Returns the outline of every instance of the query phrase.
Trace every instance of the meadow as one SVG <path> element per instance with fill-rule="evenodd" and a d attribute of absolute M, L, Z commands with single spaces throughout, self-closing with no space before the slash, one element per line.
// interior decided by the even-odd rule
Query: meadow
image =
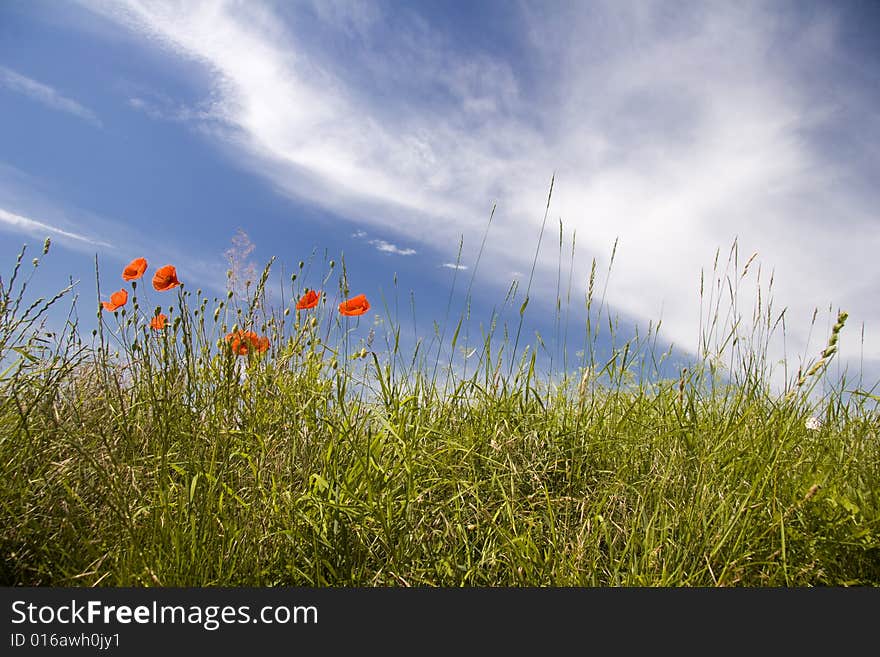
<path fill-rule="evenodd" d="M 279 281 L 271 303 L 266 290 L 276 282 L 272 261 L 244 291 L 212 298 L 169 266 L 157 267 L 135 256 L 124 272 L 95 270 L 95 291 L 69 285 L 52 298 L 31 300 L 27 285 L 50 250 L 49 240 L 31 263 L 25 249 L 0 282 L 0 475 L 2 584 L 74 586 L 740 586 L 875 586 L 880 584 L 880 419 L 875 393 L 829 374 L 848 315 L 834 313 L 824 350 L 788 367 L 783 389 L 770 384 L 769 337 L 780 328 L 779 314 L 758 298 L 748 326 L 722 309 L 751 263 L 702 284 L 704 352 L 672 376 L 661 376 L 670 352 L 658 352 L 659 326 L 622 339 L 606 303 L 594 261 L 586 295 L 578 302 L 558 284 L 556 320 L 574 303 L 587 319 L 578 327 L 583 349 L 547 369 L 540 335 L 528 345 L 520 332 L 531 305 L 528 288 L 512 307 L 516 331 L 489 322 L 477 345 L 461 350 L 468 309 L 412 348 L 402 347 L 400 321 L 355 288 L 342 262 L 324 261 L 321 289 L 307 290 L 300 269 Z M 78 313 L 97 311 L 97 329 L 84 332 Z M 60 330 L 49 331 L 46 318 L 61 311 Z"/>

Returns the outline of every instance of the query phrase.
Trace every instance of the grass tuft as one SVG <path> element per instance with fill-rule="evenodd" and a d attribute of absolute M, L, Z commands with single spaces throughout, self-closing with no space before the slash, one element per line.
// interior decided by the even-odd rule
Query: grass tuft
<path fill-rule="evenodd" d="M 28 302 L 22 250 L 8 278 L 0 278 L 0 499 L 2 510 L 0 581 L 3 585 L 118 586 L 843 586 L 880 584 L 880 423 L 874 395 L 827 381 L 827 368 L 848 315 L 841 311 L 820 358 L 778 392 L 769 386 L 768 343 L 784 316 L 772 310 L 771 295 L 759 296 L 748 328 L 737 309 L 737 286 L 755 262 L 751 257 L 740 275 L 732 249 L 732 271 L 701 282 L 700 354 L 670 378 L 659 375 L 671 352 L 657 354 L 659 324 L 619 345 L 617 321 L 610 317 L 593 261 L 585 299 L 586 321 L 578 363 L 567 352 L 571 279 L 562 309 L 561 264 L 557 273 L 556 333 L 567 337 L 546 372 L 536 354 L 550 353 L 542 338 L 520 350 L 522 319 L 528 309 L 530 277 L 513 341 L 497 335 L 497 312 L 479 345 L 469 339 L 471 278 L 465 311 L 407 354 L 400 347 L 401 326 L 380 314 L 343 318 L 326 292 L 314 310 L 293 308 L 305 291 L 303 270 L 281 280 L 283 308 L 272 308 L 267 298 L 271 260 L 259 278 L 232 278 L 227 296 L 211 299 L 186 285 L 158 294 L 132 283 L 130 298 L 123 310 L 99 312 L 99 328 L 90 337 L 81 335 L 73 283 L 50 299 Z M 268 348 L 237 355 L 226 336 L 243 331 L 268 340 Z M 65 300 L 71 302 L 61 332 L 47 332 L 46 317 Z M 338 293 L 350 294 L 342 259 Z M 149 325 L 161 312 L 170 318 L 161 331 Z M 331 260 L 322 275 L 325 286 L 337 270 Z M 516 310 L 515 288 L 504 302 Z M 817 399 L 816 382 L 830 383 Z"/>

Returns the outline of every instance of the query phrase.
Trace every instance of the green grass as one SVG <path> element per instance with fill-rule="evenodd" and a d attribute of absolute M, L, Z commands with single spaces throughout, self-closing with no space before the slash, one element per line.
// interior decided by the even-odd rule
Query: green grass
<path fill-rule="evenodd" d="M 28 304 L 21 255 L 10 276 L 0 280 L 0 424 L 1 583 L 8 585 L 141 586 L 800 586 L 880 584 L 880 417 L 870 393 L 851 395 L 845 380 L 831 382 L 827 372 L 847 316 L 840 315 L 825 351 L 789 372 L 782 392 L 769 384 L 768 338 L 781 327 L 767 300 L 758 300 L 747 332 L 736 309 L 736 284 L 747 272 L 738 268 L 703 290 L 702 354 L 677 379 L 657 376 L 668 353 L 657 354 L 658 327 L 616 346 L 618 328 L 596 290 L 595 261 L 587 293 L 583 348 L 576 357 L 563 353 L 543 372 L 536 355 L 548 351 L 542 339 L 522 350 L 523 298 L 514 340 L 487 328 L 470 359 L 457 358 L 471 307 L 452 323 L 405 354 L 400 346 L 400 324 L 390 312 L 378 308 L 380 336 L 362 337 L 373 316 L 339 318 L 329 300 L 313 310 L 285 312 L 303 291 L 295 277 L 282 285 L 281 306 L 272 310 L 266 296 L 272 262 L 246 298 L 209 299 L 187 286 L 159 294 L 140 280 L 123 312 L 99 312 L 100 331 L 81 336 L 74 297 L 60 331 L 47 335 L 45 321 L 73 292 Z M 235 326 L 254 330 L 272 341 L 267 353 L 234 356 L 223 338 Z M 572 284 L 563 292 L 557 275 L 556 334 L 567 333 Z M 159 304 L 172 322 L 162 335 L 147 326 Z M 345 297 L 349 284 L 343 263 L 337 284 Z M 804 422 L 819 413 L 824 423 L 811 431 Z M 603 357 L 601 334 L 614 345 Z M 336 270 L 328 263 L 323 281 L 327 285 Z M 725 316 L 724 292 L 735 311 Z"/>

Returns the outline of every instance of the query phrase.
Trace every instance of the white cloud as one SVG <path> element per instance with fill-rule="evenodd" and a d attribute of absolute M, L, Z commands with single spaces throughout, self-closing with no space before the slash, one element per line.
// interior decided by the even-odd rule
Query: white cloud
<path fill-rule="evenodd" d="M 105 228 L 115 226 L 114 232 L 117 237 L 112 243 L 91 237 L 78 229 L 70 230 L 62 228 L 0 208 L 0 229 L 6 229 L 32 236 L 42 242 L 45 237 L 57 238 L 62 245 L 80 251 L 101 252 L 104 257 L 115 263 L 127 263 L 136 255 L 146 257 L 151 264 L 158 262 L 186 263 L 178 268 L 178 272 L 183 280 L 192 272 L 199 272 L 200 287 L 217 292 L 226 292 L 226 266 L 222 263 L 196 255 L 181 248 L 158 241 L 153 237 L 100 218 L 93 219 Z"/>
<path fill-rule="evenodd" d="M 118 265 L 128 263 L 134 256 L 146 257 L 150 263 L 176 263 L 182 280 L 187 281 L 193 272 L 197 271 L 200 287 L 223 294 L 226 290 L 226 263 L 215 258 L 200 255 L 191 246 L 171 244 L 160 235 L 141 231 L 139 227 L 123 220 L 99 215 L 89 210 L 73 205 L 59 205 L 53 198 L 58 191 L 44 181 L 10 165 L 0 161 L 0 230 L 27 235 L 41 242 L 49 236 L 55 245 L 90 256 L 100 253 L 102 280 L 108 274 L 113 278 L 112 272 Z"/>
<path fill-rule="evenodd" d="M 700 269 L 711 269 L 714 252 L 738 239 L 740 263 L 757 251 L 765 287 L 773 271 L 773 304 L 777 311 L 787 306 L 787 349 L 804 352 L 813 308 L 833 305 L 849 310 L 851 324 L 865 323 L 864 358 L 880 359 L 880 310 L 866 292 L 880 276 L 880 235 L 875 228 L 876 188 L 858 185 L 858 172 L 820 147 L 812 136 L 828 130 L 866 129 L 854 143 L 876 143 L 878 123 L 849 127 L 840 112 L 859 106 L 860 96 L 831 95 L 813 81 L 823 65 L 830 81 L 837 39 L 830 8 L 806 18 L 784 6 L 723 4 L 674 5 L 652 2 L 553 5 L 518 4 L 522 67 L 488 51 L 466 51 L 406 7 L 384 17 L 377 5 L 349 9 L 335 2 L 319 12 L 325 34 L 315 35 L 268 6 L 256 3 L 113 3 L 96 0 L 88 5 L 208 71 L 215 79 L 216 115 L 224 119 L 223 144 L 239 160 L 273 181 L 281 192 L 313 201 L 357 221 L 426 245 L 453 244 L 464 234 L 467 254 L 473 253 L 493 202 L 499 204 L 481 269 L 503 286 L 509 268 L 530 269 L 541 225 L 551 172 L 558 172 L 550 212 L 578 235 L 573 280 L 585 289 L 593 256 L 604 272 L 614 240 L 620 238 L 607 301 L 624 314 L 642 322 L 662 315 L 664 336 L 686 350 L 698 346 Z M 532 289 L 554 289 L 558 257 L 545 236 Z M 739 309 L 754 301 L 758 283 L 751 277 L 741 283 Z M 855 331 L 844 331 L 840 354 L 856 354 Z M 353 51 L 339 57 L 328 34 L 345 40 Z"/>
<path fill-rule="evenodd" d="M 69 113 L 98 127 L 102 125 L 100 120 L 94 112 L 75 101 L 62 95 L 55 89 L 0 65 L 0 86 L 25 95 L 53 109 Z"/>
<path fill-rule="evenodd" d="M 418 252 L 411 248 L 402 248 L 390 242 L 380 239 L 370 239 L 367 243 L 375 247 L 378 251 L 391 254 L 407 256 L 414 255 Z M 360 239 L 365 239 L 368 235 L 367 231 L 357 230 L 351 234 L 351 238 Z"/>
<path fill-rule="evenodd" d="M 128 99 L 128 105 L 134 109 L 142 112 L 154 120 L 159 120 L 181 122 L 208 122 L 221 120 L 222 116 L 215 113 L 207 103 L 205 107 L 191 107 L 177 103 L 164 95 L 152 92 L 149 98 L 141 96 L 133 96 Z"/>
<path fill-rule="evenodd" d="M 37 220 L 20 215 L 0 208 L 0 223 L 7 227 L 42 239 L 48 236 L 58 236 L 90 245 L 109 247 L 108 243 L 74 232 L 62 229 Z"/>
<path fill-rule="evenodd" d="M 458 270 L 466 270 L 468 266 L 454 263 L 443 263 L 440 267 Z"/>
<path fill-rule="evenodd" d="M 409 248 L 403 249 L 393 244 L 383 240 L 375 239 L 368 242 L 375 247 L 379 251 L 391 254 L 407 256 L 417 254 L 416 250 Z"/>

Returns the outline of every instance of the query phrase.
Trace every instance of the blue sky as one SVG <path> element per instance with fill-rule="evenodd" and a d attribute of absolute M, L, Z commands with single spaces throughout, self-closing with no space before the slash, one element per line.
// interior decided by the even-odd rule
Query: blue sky
<path fill-rule="evenodd" d="M 403 323 L 412 291 L 424 333 L 443 320 L 454 275 L 458 274 L 453 310 L 457 315 L 493 205 L 497 207 L 474 281 L 474 315 L 484 322 L 517 278 L 522 299 L 541 229 L 551 176 L 556 182 L 532 285 L 527 342 L 536 328 L 551 339 L 558 280 L 572 280 L 573 318 L 578 316 L 593 257 L 603 274 L 616 238 L 619 244 L 606 295 L 624 330 L 662 319 L 662 337 L 684 350 L 696 348 L 700 322 L 700 276 L 738 240 L 740 269 L 754 252 L 750 276 L 740 281 L 740 310 L 749 322 L 757 285 L 766 289 L 772 272 L 773 308 L 786 311 L 786 337 L 770 344 L 771 357 L 819 354 L 838 307 L 851 316 L 841 342 L 841 359 L 880 373 L 879 218 L 880 130 L 880 5 L 875 2 L 341 2 L 125 2 L 0 2 L 0 256 L 8 267 L 24 241 L 36 252 L 48 234 L 56 245 L 33 284 L 46 294 L 73 276 L 83 299 L 94 298 L 94 256 L 100 257 L 103 290 L 116 289 L 118 272 L 133 257 L 144 255 L 153 267 L 174 262 L 186 284 L 219 295 L 225 290 L 225 251 L 238 227 L 249 233 L 258 266 L 276 255 L 275 277 L 316 253 L 310 286 L 320 283 L 320 260 L 344 256 L 354 289 L 377 301 L 397 294 Z M 558 235 L 561 219 L 566 243 L 560 277 Z M 574 267 L 569 272 L 572 233 L 576 233 Z M 462 239 L 462 270 L 452 269 Z M 810 320 L 818 307 L 820 320 L 811 332 Z"/>

